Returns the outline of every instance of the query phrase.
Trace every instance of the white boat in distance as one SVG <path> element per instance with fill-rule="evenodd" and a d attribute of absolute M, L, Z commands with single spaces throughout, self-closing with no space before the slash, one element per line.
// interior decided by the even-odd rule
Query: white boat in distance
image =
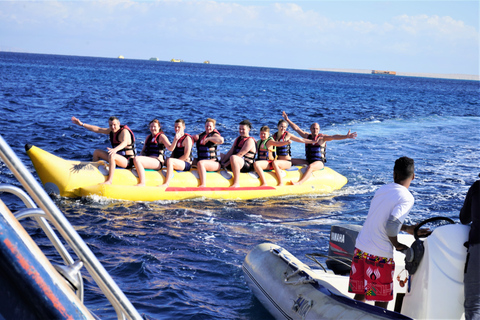
<path fill-rule="evenodd" d="M 407 268 L 414 273 L 409 275 L 405 269 L 405 254 L 395 251 L 394 300 L 389 303 L 388 310 L 375 306 L 371 303 L 365 303 L 353 300 L 353 294 L 348 293 L 348 263 L 344 264 L 334 257 L 348 256 L 351 260 L 354 249 L 345 247 L 354 245 L 359 226 L 343 225 L 332 226 L 330 238 L 330 249 L 327 265 L 335 270 L 315 269 L 306 265 L 282 247 L 269 243 L 264 243 L 257 246 L 246 256 L 242 266 L 247 283 L 254 294 L 267 310 L 277 319 L 460 319 L 464 319 L 464 299 L 463 282 L 466 251 L 464 244 L 468 239 L 469 225 L 450 224 L 436 228 L 424 241 L 405 234 L 399 234 L 399 241 L 413 248 L 407 254 L 408 259 Z M 309 259 L 316 260 L 313 254 Z M 416 271 L 410 268 L 416 265 Z"/>

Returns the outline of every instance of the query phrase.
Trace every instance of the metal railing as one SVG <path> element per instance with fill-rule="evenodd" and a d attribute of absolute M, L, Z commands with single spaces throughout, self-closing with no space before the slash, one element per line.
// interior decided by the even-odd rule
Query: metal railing
<path fill-rule="evenodd" d="M 27 192 L 26 193 L 19 188 L 6 185 L 0 185 L 0 192 L 8 192 L 13 194 L 21 199 L 27 208 L 16 212 L 15 217 L 19 220 L 28 217 L 33 218 L 40 226 L 59 253 L 67 266 L 71 266 L 75 264 L 73 259 L 68 252 L 49 224 L 49 222 L 53 225 L 83 264 L 95 282 L 112 305 L 116 312 L 118 319 L 143 319 L 137 311 L 105 269 L 45 191 L 23 164 L 0 134 L 0 157 L 24 188 Z M 77 290 L 77 295 L 83 303 L 83 281 L 80 273 L 76 273 L 76 280 L 82 285 Z"/>

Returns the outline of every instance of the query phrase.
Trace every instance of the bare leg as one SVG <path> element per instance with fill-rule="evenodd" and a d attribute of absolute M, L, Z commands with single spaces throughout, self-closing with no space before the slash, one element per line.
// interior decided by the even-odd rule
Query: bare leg
<path fill-rule="evenodd" d="M 135 186 L 145 186 L 146 184 L 145 173 L 145 169 L 151 169 L 160 170 L 162 165 L 158 158 L 142 156 L 138 156 L 134 158 L 134 164 L 138 174 L 139 179 L 139 183 Z"/>
<path fill-rule="evenodd" d="M 201 184 L 197 187 L 206 187 L 206 179 L 207 171 L 217 171 L 221 169 L 221 166 L 219 162 L 214 160 L 202 160 L 197 162 L 197 171 L 199 175 L 200 183 Z"/>
<path fill-rule="evenodd" d="M 108 159 L 109 163 L 109 172 L 107 180 L 101 184 L 105 184 L 109 185 L 112 184 L 115 170 L 117 164 L 121 167 L 125 168 L 128 164 L 128 159 L 122 156 L 115 154 L 110 154 Z"/>
<path fill-rule="evenodd" d="M 145 171 L 142 162 L 139 158 L 140 157 L 135 157 L 134 160 L 134 165 L 136 169 L 139 179 L 139 183 L 135 186 L 145 186 Z"/>
<path fill-rule="evenodd" d="M 181 160 L 173 158 L 169 158 L 167 161 L 167 169 L 166 178 L 164 184 L 160 185 L 160 187 L 168 187 L 169 183 L 173 176 L 173 170 L 184 170 L 185 168 L 185 162 Z"/>
<path fill-rule="evenodd" d="M 95 162 L 99 160 L 103 160 L 107 161 L 109 160 L 109 156 L 107 152 L 103 150 L 99 149 L 96 149 L 93 154 L 93 159 L 91 160 Z"/>
<path fill-rule="evenodd" d="M 170 181 L 173 175 L 173 159 L 169 158 L 166 162 L 166 167 L 167 169 L 165 179 L 163 184 L 158 187 L 168 187 Z"/>
<path fill-rule="evenodd" d="M 254 168 L 259 177 L 261 183 L 260 186 L 267 186 L 267 184 L 265 180 L 265 176 L 263 170 L 267 169 L 269 164 L 268 165 L 268 161 L 261 160 L 259 161 L 254 162 Z"/>
<path fill-rule="evenodd" d="M 234 183 L 230 186 L 234 188 L 240 187 L 239 182 L 240 171 L 244 164 L 244 159 L 235 155 L 232 155 L 230 158 L 230 162 L 234 178 L 233 182 Z"/>
<path fill-rule="evenodd" d="M 323 162 L 319 161 L 315 161 L 308 166 L 307 169 L 300 180 L 297 182 L 290 181 L 294 185 L 301 185 L 311 177 L 314 171 L 322 169 L 324 166 Z"/>
<path fill-rule="evenodd" d="M 275 172 L 278 182 L 278 186 L 283 186 L 284 184 L 283 179 L 281 174 L 281 170 L 289 169 L 290 168 L 292 164 L 291 161 L 285 160 L 276 160 L 272 162 L 273 170 L 274 168 Z"/>
<path fill-rule="evenodd" d="M 366 301 L 365 296 L 364 294 L 355 294 L 354 299 L 355 300 L 364 302 Z"/>
<path fill-rule="evenodd" d="M 383 309 L 387 309 L 388 305 L 389 302 L 387 301 L 375 301 L 375 306 L 385 308 Z"/>

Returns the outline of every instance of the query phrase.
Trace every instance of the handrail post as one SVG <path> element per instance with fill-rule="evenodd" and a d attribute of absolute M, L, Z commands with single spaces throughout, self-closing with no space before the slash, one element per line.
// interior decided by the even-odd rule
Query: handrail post
<path fill-rule="evenodd" d="M 0 156 L 5 163 L 35 202 L 45 213 L 50 221 L 84 264 L 86 268 L 92 277 L 114 308 L 118 315 L 122 315 L 129 319 L 142 319 L 138 312 L 114 281 L 102 265 L 81 238 L 62 213 L 53 202 L 45 191 L 26 168 L 0 134 Z"/>

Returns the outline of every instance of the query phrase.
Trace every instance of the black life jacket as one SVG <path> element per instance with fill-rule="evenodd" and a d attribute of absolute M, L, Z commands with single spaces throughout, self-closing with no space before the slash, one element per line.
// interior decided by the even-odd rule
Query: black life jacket
<path fill-rule="evenodd" d="M 256 147 L 256 143 L 254 137 L 247 137 L 239 136 L 235 141 L 233 154 L 235 155 L 235 154 L 239 153 L 243 146 L 246 142 L 249 139 L 253 139 Z M 248 151 L 243 157 L 244 161 L 248 163 L 253 164 L 253 163 L 255 159 L 255 155 L 256 151 Z"/>
<path fill-rule="evenodd" d="M 130 133 L 131 137 L 131 144 L 128 145 L 123 149 L 116 153 L 125 156 L 134 156 L 136 155 L 135 144 L 135 137 L 131 129 L 126 125 L 121 125 L 119 130 L 115 133 L 111 130 L 109 136 L 112 147 L 113 148 L 117 147 L 121 142 L 118 139 L 119 134 L 125 129 Z M 127 155 L 126 152 L 130 150 L 134 151 L 133 152 L 133 154 L 131 154 Z"/>
<path fill-rule="evenodd" d="M 172 158 L 177 158 L 177 159 L 184 155 L 185 149 L 182 145 L 184 140 L 188 137 L 189 137 L 193 140 L 192 136 L 190 134 L 184 133 L 184 134 L 177 142 L 176 146 L 171 155 Z M 191 151 L 188 157 L 191 161 Z"/>
<path fill-rule="evenodd" d="M 284 146 L 277 146 L 276 149 L 276 154 L 279 156 L 290 156 L 291 154 L 291 152 L 290 145 L 286 145 Z M 277 139 L 278 133 L 277 131 L 274 135 L 275 136 L 273 136 L 276 141 L 284 141 L 286 134 L 287 136 L 288 131 L 285 131 L 285 132 L 281 137 Z"/>
<path fill-rule="evenodd" d="M 205 144 L 200 144 L 203 140 L 216 134 L 220 135 L 220 134 L 215 128 L 215 130 L 208 134 L 207 136 L 206 131 L 199 135 L 199 138 L 196 143 L 197 150 L 198 160 L 204 160 L 217 159 L 218 155 L 217 154 L 217 144 L 216 144 L 211 141 L 209 141 Z"/>
<path fill-rule="evenodd" d="M 267 145 L 268 141 L 273 140 L 274 140 L 273 137 L 269 136 L 266 140 L 260 140 L 258 141 L 256 146 L 257 152 L 257 156 L 256 160 L 274 160 L 275 158 L 275 151 L 270 153 L 267 147 Z"/>
<path fill-rule="evenodd" d="M 160 137 L 163 133 L 163 131 L 161 131 L 153 137 L 152 138 L 152 134 L 149 135 L 146 140 L 145 148 L 145 152 L 146 156 L 153 156 L 155 157 L 164 156 L 165 149 L 165 145 L 159 141 Z"/>
<path fill-rule="evenodd" d="M 305 146 L 306 160 L 310 163 L 312 163 L 316 161 L 322 161 L 324 164 L 326 161 L 326 142 L 324 146 L 317 144 L 305 144 Z M 308 137 L 308 139 L 313 140 L 317 137 L 314 138 L 311 133 Z"/>

